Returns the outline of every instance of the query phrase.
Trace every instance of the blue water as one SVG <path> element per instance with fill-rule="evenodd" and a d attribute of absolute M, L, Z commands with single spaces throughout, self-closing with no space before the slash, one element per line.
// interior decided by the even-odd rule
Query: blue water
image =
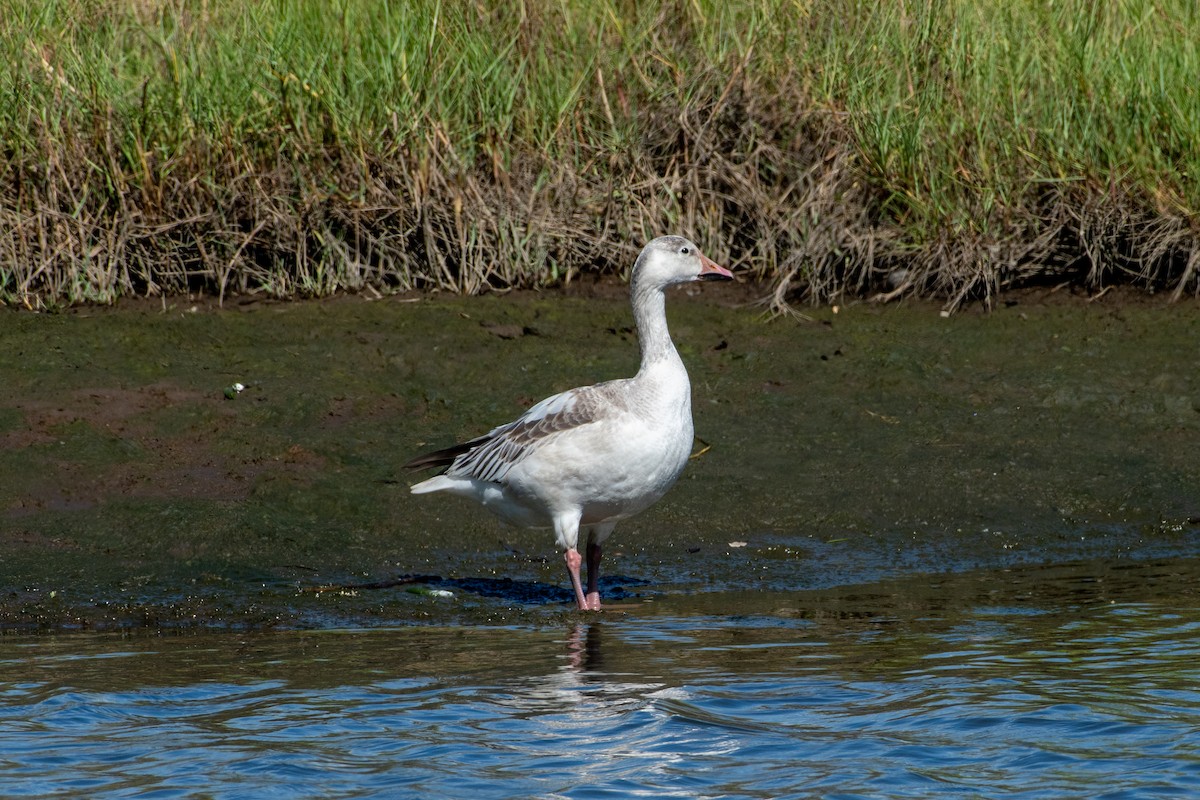
<path fill-rule="evenodd" d="M 1156 798 L 1200 796 L 1200 607 L 1195 560 L 1122 565 L 1092 563 L 910 579 L 822 592 L 664 597 L 590 621 L 569 613 L 542 626 L 496 628 L 483 626 L 175 635 L 74 635 L 0 639 L 0 795 L 7 797 L 395 798 L 660 798 Z"/>

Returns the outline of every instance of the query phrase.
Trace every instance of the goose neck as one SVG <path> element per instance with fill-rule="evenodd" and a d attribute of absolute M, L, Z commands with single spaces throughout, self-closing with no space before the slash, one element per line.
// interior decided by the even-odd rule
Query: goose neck
<path fill-rule="evenodd" d="M 631 292 L 634 317 L 637 328 L 641 352 L 641 368 L 644 372 L 648 367 L 664 361 L 680 361 L 669 333 L 665 310 L 665 293 L 662 286 L 654 285 L 643 285 L 635 281 Z"/>

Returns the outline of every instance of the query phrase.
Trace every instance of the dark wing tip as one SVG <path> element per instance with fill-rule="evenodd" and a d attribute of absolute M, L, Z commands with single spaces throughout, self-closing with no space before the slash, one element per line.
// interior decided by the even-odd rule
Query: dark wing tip
<path fill-rule="evenodd" d="M 449 467 L 458 456 L 472 449 L 480 443 L 477 439 L 473 441 L 456 444 L 449 447 L 420 455 L 402 465 L 402 469 L 412 470 L 413 471 L 438 467 Z"/>

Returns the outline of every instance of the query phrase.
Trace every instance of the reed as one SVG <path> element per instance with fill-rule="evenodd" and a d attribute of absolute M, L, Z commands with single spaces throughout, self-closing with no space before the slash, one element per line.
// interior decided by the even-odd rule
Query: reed
<path fill-rule="evenodd" d="M 652 6 L 616 0 L 531 0 L 510 4 L 287 0 L 8 0 L 0 3 L 0 159 L 0 302 L 36 307 L 111 300 L 129 294 L 263 292 L 282 297 L 431 287 L 463 292 L 562 283 L 583 272 L 616 272 L 647 238 L 669 230 L 692 235 L 715 257 L 772 286 L 774 304 L 828 301 L 846 293 L 883 297 L 913 293 L 943 297 L 950 307 L 1032 281 L 1074 282 L 1091 288 L 1122 280 L 1181 293 L 1200 289 L 1200 184 L 1199 12 L 1192 0 L 1089 2 L 942 0 L 877 4 L 845 0 L 691 0 Z"/>

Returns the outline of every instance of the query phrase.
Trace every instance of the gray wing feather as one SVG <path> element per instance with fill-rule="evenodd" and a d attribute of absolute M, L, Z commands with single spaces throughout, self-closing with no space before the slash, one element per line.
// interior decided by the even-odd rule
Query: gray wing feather
<path fill-rule="evenodd" d="M 540 444 L 561 433 L 597 422 L 624 408 L 615 381 L 571 390 L 545 399 L 532 407 L 517 420 L 498 427 L 477 440 L 478 444 L 457 457 L 445 474 L 456 477 L 469 477 L 488 482 L 503 482 L 506 474 Z"/>

